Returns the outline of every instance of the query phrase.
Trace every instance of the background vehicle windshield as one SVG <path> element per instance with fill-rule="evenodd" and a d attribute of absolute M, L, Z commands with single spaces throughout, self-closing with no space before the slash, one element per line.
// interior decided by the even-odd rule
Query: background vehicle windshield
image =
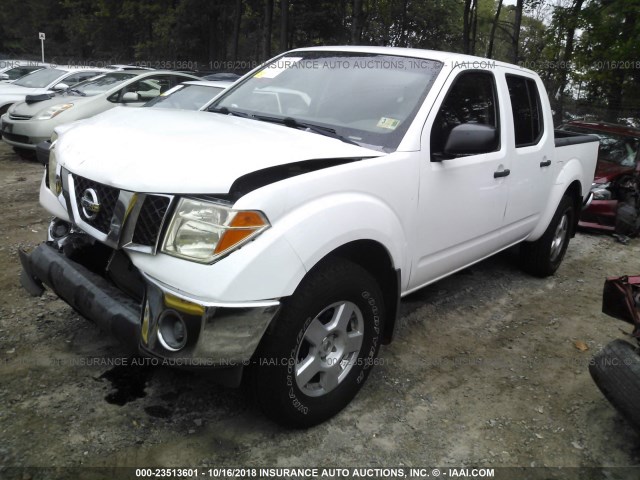
<path fill-rule="evenodd" d="M 214 97 L 225 89 L 222 87 L 217 87 L 198 85 L 180 85 L 166 93 L 151 100 L 144 105 L 145 107 L 168 108 L 194 110 L 198 110 Z"/>
<path fill-rule="evenodd" d="M 596 135 L 600 140 L 600 146 L 598 155 L 598 159 L 623 166 L 634 167 L 638 158 L 638 152 L 640 148 L 640 138 L 630 136 L 618 135 L 612 133 L 597 131 L 592 129 L 569 126 L 562 129 L 573 132 Z"/>
<path fill-rule="evenodd" d="M 41 66 L 19 66 L 8 70 L 2 73 L 8 76 L 8 80 L 14 80 L 18 79 L 35 71 L 45 68 Z"/>
<path fill-rule="evenodd" d="M 209 107 L 209 111 L 218 111 L 222 108 L 256 117 L 265 116 L 279 119 L 292 118 L 297 121 L 335 130 L 338 135 L 361 145 L 386 151 L 392 151 L 396 149 L 423 101 L 442 66 L 440 62 L 425 59 L 385 55 L 323 51 L 297 51 L 278 58 L 217 100 Z"/>
<path fill-rule="evenodd" d="M 115 72 L 102 75 L 73 86 L 73 92 L 70 93 L 78 92 L 87 96 L 94 96 L 105 92 L 121 84 L 127 80 L 128 80 L 133 78 L 140 74 L 135 73 Z"/>
<path fill-rule="evenodd" d="M 43 88 L 48 86 L 48 85 L 69 72 L 62 70 L 45 68 L 29 74 L 15 81 L 14 85 L 22 86 L 32 88 Z"/>

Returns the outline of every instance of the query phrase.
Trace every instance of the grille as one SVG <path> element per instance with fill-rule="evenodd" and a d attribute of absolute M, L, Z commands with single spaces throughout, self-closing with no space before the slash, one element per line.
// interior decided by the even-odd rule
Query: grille
<path fill-rule="evenodd" d="M 170 199 L 166 197 L 153 195 L 149 195 L 145 199 L 140 211 L 132 239 L 133 243 L 146 246 L 155 246 L 159 235 L 163 219 L 167 212 L 170 203 Z"/>
<path fill-rule="evenodd" d="M 7 139 L 18 143 L 29 144 L 29 137 L 27 136 L 12 134 L 13 133 L 2 132 L 2 136 Z"/>
<path fill-rule="evenodd" d="M 95 228 L 101 232 L 107 234 L 109 230 L 111 222 L 119 194 L 119 190 L 90 180 L 79 176 L 74 175 L 75 193 L 75 200 L 79 211 L 83 221 Z M 89 219 L 84 215 L 80 201 L 84 192 L 90 188 L 95 190 L 100 205 L 100 209 L 95 219 Z"/>

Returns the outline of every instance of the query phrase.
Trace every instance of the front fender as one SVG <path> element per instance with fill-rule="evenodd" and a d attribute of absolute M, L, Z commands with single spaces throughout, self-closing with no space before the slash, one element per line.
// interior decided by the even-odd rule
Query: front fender
<path fill-rule="evenodd" d="M 288 226 L 285 238 L 299 256 L 307 271 L 336 249 L 353 241 L 364 240 L 374 241 L 386 248 L 394 269 L 406 267 L 407 236 L 398 217 L 389 206 L 377 198 L 363 193 L 338 193 L 314 199 L 290 213 L 282 221 Z"/>

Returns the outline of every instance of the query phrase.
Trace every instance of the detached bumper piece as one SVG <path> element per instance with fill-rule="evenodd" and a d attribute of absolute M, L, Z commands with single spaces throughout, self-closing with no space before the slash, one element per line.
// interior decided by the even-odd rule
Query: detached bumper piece
<path fill-rule="evenodd" d="M 137 349 L 139 344 L 141 307 L 135 301 L 119 290 L 107 280 L 70 259 L 53 247 L 42 243 L 30 255 L 23 251 L 19 253 L 23 269 L 20 283 L 32 294 L 38 294 L 34 286 L 46 284 L 61 298 L 104 331 L 108 332 L 129 347 Z"/>
<path fill-rule="evenodd" d="M 193 368 L 205 367 L 232 370 L 238 373 L 231 379 L 222 381 L 230 386 L 239 383 L 243 366 L 248 365 L 264 333 L 279 310 L 280 302 L 276 300 L 238 303 L 213 303 L 190 298 L 143 274 L 122 259 L 127 257 L 120 251 L 114 251 L 107 267 L 110 279 L 102 277 L 72 258 L 67 256 L 52 243 L 39 245 L 30 255 L 20 250 L 20 257 L 23 268 L 21 283 L 31 295 L 41 295 L 46 285 L 65 301 L 104 331 L 108 332 L 125 344 L 158 361 L 159 365 Z M 87 247 L 91 253 L 97 253 L 97 244 Z M 122 279 L 135 279 L 140 279 L 130 284 L 123 283 Z"/>

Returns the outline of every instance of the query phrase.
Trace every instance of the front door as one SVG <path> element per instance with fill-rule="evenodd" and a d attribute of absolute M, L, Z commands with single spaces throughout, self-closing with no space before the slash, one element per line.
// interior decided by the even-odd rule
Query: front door
<path fill-rule="evenodd" d="M 500 249 L 502 242 L 500 234 L 507 202 L 510 163 L 505 153 L 504 140 L 500 118 L 504 118 L 498 99 L 495 76 L 492 72 L 472 70 L 450 75 L 453 79 L 448 81 L 438 103 L 440 107 L 432 111 L 424 129 L 422 141 L 423 158 L 421 168 L 418 213 L 419 220 L 417 246 L 412 271 L 410 288 L 415 289 L 463 267 Z M 445 147 L 449 134 L 454 127 L 463 124 L 480 124 L 495 128 L 498 132 L 498 141 L 484 151 L 467 155 L 448 155 Z"/>

